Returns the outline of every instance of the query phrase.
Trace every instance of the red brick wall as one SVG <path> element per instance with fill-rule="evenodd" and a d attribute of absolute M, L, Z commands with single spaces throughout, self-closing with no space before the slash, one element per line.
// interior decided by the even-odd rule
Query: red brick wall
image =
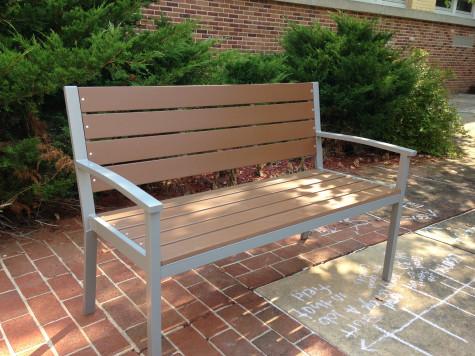
<path fill-rule="evenodd" d="M 184 0 L 170 1 L 162 0 L 158 3 L 153 3 L 143 10 L 143 23 L 145 27 L 151 26 L 151 20 L 163 14 L 176 22 L 191 18 L 199 21 L 200 27 L 197 33 L 197 37 L 202 39 L 211 37 L 220 39 L 219 48 L 231 48 L 248 51 L 261 51 L 268 52 L 280 50 L 279 39 L 288 22 L 292 21 L 306 24 L 316 21 L 325 26 L 335 27 L 330 17 L 333 10 L 312 6 L 297 5 L 265 0 L 217 0 L 213 1 L 197 0 Z M 417 47 L 422 48 L 430 52 L 432 62 L 452 70 L 456 77 L 447 84 L 450 90 L 457 92 L 466 92 L 470 86 L 475 86 L 475 48 L 456 48 L 452 46 L 452 35 L 470 35 L 475 36 L 475 28 L 462 26 L 391 17 L 381 17 L 380 27 L 395 32 L 394 45 L 402 48 L 411 47 Z M 377 15 L 351 13 L 355 15 L 370 18 Z"/>

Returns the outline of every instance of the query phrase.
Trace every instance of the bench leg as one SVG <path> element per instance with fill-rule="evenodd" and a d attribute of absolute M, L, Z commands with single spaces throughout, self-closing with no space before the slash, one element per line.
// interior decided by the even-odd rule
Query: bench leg
<path fill-rule="evenodd" d="M 385 281 L 390 282 L 392 277 L 393 265 L 395 257 L 397 242 L 399 231 L 400 221 L 402 213 L 402 202 L 392 205 L 391 218 L 389 229 L 388 239 L 386 247 L 384 265 L 382 279 Z"/>
<path fill-rule="evenodd" d="M 161 273 L 160 250 L 160 218 L 159 214 L 147 214 L 146 218 L 148 233 L 147 231 L 146 249 L 147 281 L 147 303 L 148 307 L 147 324 L 148 352 L 148 356 L 161 356 L 162 347 L 161 326 Z"/>
<path fill-rule="evenodd" d="M 308 231 L 301 233 L 300 238 L 301 241 L 306 241 L 310 236 L 312 232 L 311 231 Z"/>
<path fill-rule="evenodd" d="M 96 277 L 97 255 L 97 237 L 94 231 L 86 231 L 84 237 L 84 270 L 85 268 L 84 277 L 84 301 L 83 310 L 84 314 L 92 314 L 95 310 L 96 288 Z"/>
<path fill-rule="evenodd" d="M 161 316 L 161 294 L 160 275 L 159 271 L 154 271 L 157 273 L 152 273 L 148 276 L 147 285 L 147 292 L 149 297 L 147 330 L 148 344 L 148 356 L 160 356 L 161 354 Z"/>

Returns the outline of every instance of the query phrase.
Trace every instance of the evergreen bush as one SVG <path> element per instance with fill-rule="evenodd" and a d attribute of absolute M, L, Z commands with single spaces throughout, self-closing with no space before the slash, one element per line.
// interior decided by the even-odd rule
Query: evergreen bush
<path fill-rule="evenodd" d="M 143 1 L 133 0 L 102 1 L 96 0 L 56 0 L 14 1 L 1 2 L 0 10 L 0 208 L 31 216 L 41 208 L 53 207 L 55 202 L 64 203 L 66 198 L 76 197 L 76 193 L 67 121 L 62 90 L 63 85 L 148 85 L 171 84 L 199 84 L 209 81 L 210 67 L 213 62 L 209 49 L 212 43 L 208 41 L 196 42 L 193 37 L 195 25 L 189 22 L 174 25 L 164 20 L 157 22 L 155 31 L 139 31 L 136 27 Z"/>
<path fill-rule="evenodd" d="M 319 81 L 320 85 L 323 129 L 342 133 L 353 134 L 407 146 L 422 152 L 438 156 L 450 156 L 457 153 L 457 147 L 453 137 L 462 131 L 457 111 L 448 102 L 448 94 L 443 84 L 449 73 L 429 65 L 425 54 L 417 50 L 406 56 L 389 45 L 393 34 L 377 30 L 375 21 L 363 20 L 343 15 L 338 15 L 334 17 L 338 30 L 334 32 L 317 24 L 310 26 L 292 25 L 283 37 L 284 57 L 284 64 L 290 80 L 299 82 L 308 81 Z"/>

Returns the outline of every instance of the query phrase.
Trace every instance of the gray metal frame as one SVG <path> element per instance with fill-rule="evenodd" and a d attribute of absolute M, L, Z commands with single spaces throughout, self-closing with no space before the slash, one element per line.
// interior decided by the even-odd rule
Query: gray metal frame
<path fill-rule="evenodd" d="M 101 238 L 115 246 L 118 250 L 146 271 L 147 281 L 148 325 L 148 347 L 149 355 L 161 355 L 161 279 L 241 252 L 279 240 L 296 233 L 302 233 L 303 238 L 308 238 L 310 231 L 320 226 L 368 212 L 388 205 L 392 206 L 391 220 L 384 264 L 383 279 L 389 281 L 391 276 L 401 215 L 402 203 L 406 188 L 409 169 L 409 157 L 415 155 L 415 151 L 393 145 L 357 137 L 325 132 L 321 131 L 319 92 L 318 83 L 313 83 L 314 109 L 316 140 L 316 168 L 323 170 L 322 138 L 336 139 L 359 143 L 388 150 L 401 154 L 400 165 L 396 186 L 400 191 L 399 195 L 384 198 L 306 221 L 196 255 L 162 266 L 160 255 L 160 213 L 163 206 L 161 202 L 128 180 L 108 169 L 88 160 L 78 90 L 75 86 L 66 86 L 64 90 L 71 135 L 81 206 L 85 243 L 84 314 L 94 313 L 95 307 L 97 248 L 97 237 Z M 126 196 L 143 209 L 147 228 L 146 248 L 137 244 L 119 231 L 96 215 L 90 177 L 102 180 Z"/>

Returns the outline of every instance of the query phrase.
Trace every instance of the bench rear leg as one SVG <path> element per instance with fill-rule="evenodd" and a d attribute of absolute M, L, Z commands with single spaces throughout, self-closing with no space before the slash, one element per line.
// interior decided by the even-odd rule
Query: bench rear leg
<path fill-rule="evenodd" d="M 301 241 L 306 241 L 310 236 L 312 232 L 311 231 L 308 231 L 301 233 L 300 238 Z"/>
<path fill-rule="evenodd" d="M 97 237 L 94 231 L 86 231 L 84 237 L 84 260 L 85 258 L 84 265 L 85 270 L 84 275 L 84 301 L 83 310 L 84 314 L 92 314 L 95 310 L 96 288 L 96 276 L 97 254 Z"/>
<path fill-rule="evenodd" d="M 399 233 L 400 221 L 402 213 L 402 201 L 392 205 L 391 218 L 389 229 L 388 239 L 386 247 L 383 272 L 382 279 L 385 281 L 390 282 L 392 277 L 393 265 L 394 262 L 397 244 L 397 240 Z"/>

